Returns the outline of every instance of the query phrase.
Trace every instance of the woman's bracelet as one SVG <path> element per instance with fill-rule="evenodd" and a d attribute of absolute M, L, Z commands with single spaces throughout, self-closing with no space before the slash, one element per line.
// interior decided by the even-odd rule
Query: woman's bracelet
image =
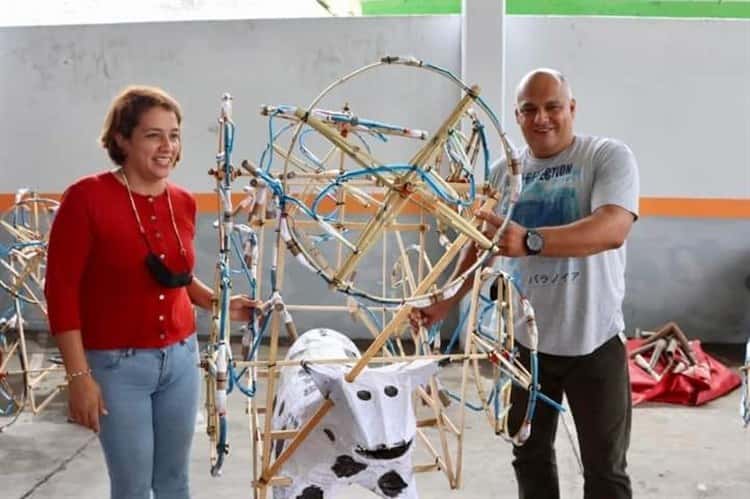
<path fill-rule="evenodd" d="M 85 370 L 80 371 L 76 371 L 71 373 L 66 374 L 65 379 L 65 380 L 69 382 L 73 380 L 74 378 L 82 376 L 90 375 L 92 374 L 92 370 L 90 368 Z"/>

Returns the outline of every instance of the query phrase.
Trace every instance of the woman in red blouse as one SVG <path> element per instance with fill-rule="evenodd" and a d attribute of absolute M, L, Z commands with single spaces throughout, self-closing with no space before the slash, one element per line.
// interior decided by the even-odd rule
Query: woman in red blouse
<path fill-rule="evenodd" d="M 45 288 L 51 329 L 63 356 L 68 382 L 70 419 L 98 433 L 109 469 L 112 498 L 145 499 L 181 499 L 189 497 L 188 480 L 189 455 L 197 411 L 200 377 L 193 305 L 209 310 L 214 292 L 192 274 L 195 262 L 196 202 L 189 192 L 167 181 L 181 156 L 181 111 L 178 103 L 163 91 L 152 87 L 129 87 L 114 99 L 107 115 L 100 140 L 118 169 L 81 178 L 66 190 L 51 230 Z M 254 302 L 245 296 L 234 296 L 231 302 L 232 320 L 248 320 Z"/>

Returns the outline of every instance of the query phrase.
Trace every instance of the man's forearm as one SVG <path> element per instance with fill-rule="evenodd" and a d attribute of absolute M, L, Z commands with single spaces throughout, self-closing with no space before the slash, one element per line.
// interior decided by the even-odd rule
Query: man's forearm
<path fill-rule="evenodd" d="M 470 242 L 465 245 L 459 256 L 459 261 L 452 274 L 449 280 L 449 282 L 461 275 L 475 263 L 477 259 L 477 250 L 476 245 Z M 473 283 L 473 275 L 470 275 L 464 282 L 455 295 L 448 299 L 454 303 L 458 302 L 471 290 Z"/>
<path fill-rule="evenodd" d="M 618 248 L 623 244 L 629 233 L 633 220 L 633 215 L 624 209 L 614 206 L 604 206 L 589 216 L 565 226 L 539 228 L 539 232 L 543 235 L 545 243 L 541 256 L 558 257 L 583 257 Z"/>

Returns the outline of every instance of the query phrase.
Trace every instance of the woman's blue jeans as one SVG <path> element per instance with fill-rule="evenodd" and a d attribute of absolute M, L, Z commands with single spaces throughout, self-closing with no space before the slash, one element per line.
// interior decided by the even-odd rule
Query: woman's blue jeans
<path fill-rule="evenodd" d="M 152 492 L 155 499 L 186 499 L 190 497 L 188 474 L 190 450 L 194 432 L 199 394 L 199 374 L 197 339 L 193 336 L 161 349 L 141 349 L 87 350 L 86 354 L 95 379 L 100 384 L 108 414 L 100 418 L 100 437 L 109 473 L 112 499 L 150 499 Z"/>

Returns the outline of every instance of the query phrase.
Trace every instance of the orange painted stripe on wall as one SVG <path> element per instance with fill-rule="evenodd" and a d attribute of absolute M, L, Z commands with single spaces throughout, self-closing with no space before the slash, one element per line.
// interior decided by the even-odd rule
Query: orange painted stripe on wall
<path fill-rule="evenodd" d="M 642 216 L 684 217 L 689 218 L 750 218 L 750 199 L 693 198 L 673 198 L 651 197 L 641 197 L 640 202 L 640 211 Z"/>
<path fill-rule="evenodd" d="M 694 218 L 741 219 L 750 218 L 750 199 L 691 198 L 641 197 L 640 202 L 640 212 L 642 217 L 656 216 Z M 217 204 L 216 195 L 212 193 L 195 193 L 199 213 L 211 213 L 217 210 Z M 346 206 L 347 213 L 361 215 L 375 213 L 372 208 L 365 208 L 358 202 L 350 199 Z M 5 211 L 13 204 L 15 195 L 11 193 L 0 193 L 0 210 Z M 410 203 L 402 213 L 407 214 L 418 214 L 418 208 Z M 327 201 L 320 206 L 322 211 L 328 211 L 333 207 L 331 202 Z M 45 193 L 41 196 L 56 199 L 60 199 L 60 193 Z M 232 199 L 236 205 L 242 198 L 242 194 L 235 194 Z"/>
<path fill-rule="evenodd" d="M 14 204 L 15 200 L 15 193 L 0 193 L 0 211 L 4 212 L 8 209 Z M 40 193 L 37 197 L 59 200 L 61 197 L 62 193 Z"/>

